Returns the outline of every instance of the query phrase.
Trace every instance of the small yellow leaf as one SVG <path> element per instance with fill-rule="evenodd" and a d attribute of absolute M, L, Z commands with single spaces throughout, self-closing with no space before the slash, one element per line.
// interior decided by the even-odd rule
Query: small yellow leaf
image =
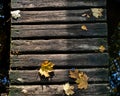
<path fill-rule="evenodd" d="M 86 26 L 87 25 L 83 25 L 82 24 L 81 29 L 87 31 L 88 30 Z"/>
<path fill-rule="evenodd" d="M 44 61 L 41 65 L 41 69 L 40 67 L 39 72 L 40 74 L 46 76 L 44 77 L 49 77 L 50 76 L 49 73 L 53 71 L 53 68 L 54 64 L 52 62 L 48 61 Z"/>
<path fill-rule="evenodd" d="M 63 88 L 65 92 L 65 94 L 69 96 L 69 95 L 73 95 L 74 93 L 73 89 L 74 91 L 74 86 L 70 86 L 70 85 L 71 84 L 67 83 L 63 85 Z"/>
<path fill-rule="evenodd" d="M 105 48 L 102 44 L 99 48 L 100 53 L 101 52 L 104 52 L 105 50 Z"/>

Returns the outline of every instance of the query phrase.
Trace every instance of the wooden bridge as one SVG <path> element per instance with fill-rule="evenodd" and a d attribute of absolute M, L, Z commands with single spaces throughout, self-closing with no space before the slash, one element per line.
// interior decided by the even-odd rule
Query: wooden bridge
<path fill-rule="evenodd" d="M 72 96 L 108 96 L 109 92 L 108 73 L 109 73 L 108 66 L 109 63 L 108 58 L 109 57 L 108 52 L 108 48 L 107 37 L 108 33 L 107 27 L 106 4 L 106 0 L 11 0 L 11 4 L 12 10 L 20 10 L 21 17 L 16 20 L 12 19 L 11 22 L 11 45 L 10 52 L 11 50 L 10 59 L 10 68 L 9 75 L 11 83 L 10 84 L 10 90 L 9 95 L 12 96 L 64 96 L 62 87 L 67 81 L 74 85 L 74 81 L 69 77 L 68 72 L 71 68 L 76 68 L 84 72 L 88 75 L 89 79 L 89 87 L 85 90 L 81 90 L 75 89 L 76 93 Z M 55 74 L 51 80 L 39 80 L 41 79 L 36 77 L 38 77 L 38 69 L 40 68 L 40 64 L 45 60 L 49 60 L 55 64 L 54 71 L 55 69 Z M 102 15 L 98 17 L 95 17 L 92 11 L 92 8 L 100 8 L 104 11 L 101 12 Z M 105 46 L 105 52 L 100 52 L 100 46 Z M 83 25 L 87 28 L 82 28 Z"/>

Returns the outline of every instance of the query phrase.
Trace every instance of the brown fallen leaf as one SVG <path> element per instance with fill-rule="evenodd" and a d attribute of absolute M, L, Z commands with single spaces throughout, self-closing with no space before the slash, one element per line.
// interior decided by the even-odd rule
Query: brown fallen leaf
<path fill-rule="evenodd" d="M 81 72 L 77 69 L 76 69 L 73 71 L 70 70 L 69 74 L 71 74 L 69 76 L 74 79 L 77 79 L 74 81 L 78 84 L 78 88 L 81 89 L 86 89 L 88 86 L 88 77 L 85 73 Z"/>
<path fill-rule="evenodd" d="M 81 89 L 87 89 L 88 85 L 88 78 L 86 74 L 82 72 L 79 73 L 79 79 L 78 77 L 76 81 L 74 81 L 78 84 L 78 88 Z"/>

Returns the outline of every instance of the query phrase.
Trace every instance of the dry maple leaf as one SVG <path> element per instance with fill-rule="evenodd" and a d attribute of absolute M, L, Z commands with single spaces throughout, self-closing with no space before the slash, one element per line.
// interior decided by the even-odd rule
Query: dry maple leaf
<path fill-rule="evenodd" d="M 73 70 L 75 71 L 70 70 L 69 75 L 70 73 L 69 77 L 76 79 L 79 78 L 79 73 L 78 69 Z"/>
<path fill-rule="evenodd" d="M 94 17 L 98 18 L 102 16 L 103 9 L 101 8 L 91 8 L 92 14 Z"/>
<path fill-rule="evenodd" d="M 69 96 L 69 95 L 73 95 L 74 93 L 73 89 L 74 91 L 74 86 L 70 86 L 70 85 L 71 84 L 67 83 L 63 85 L 63 88 L 65 92 L 65 94 Z"/>
<path fill-rule="evenodd" d="M 100 53 L 101 52 L 104 52 L 105 50 L 105 48 L 102 44 L 99 48 Z"/>
<path fill-rule="evenodd" d="M 81 29 L 87 31 L 88 30 L 86 26 L 87 25 L 83 25 L 82 24 Z"/>
<path fill-rule="evenodd" d="M 46 76 L 44 77 L 49 77 L 50 76 L 49 73 L 53 71 L 53 68 L 54 64 L 52 62 L 48 61 L 44 61 L 41 65 L 41 69 L 40 67 L 39 72 L 40 74 Z"/>
<path fill-rule="evenodd" d="M 86 89 L 88 86 L 88 78 L 86 74 L 82 72 L 79 72 L 79 79 L 78 77 L 76 81 L 74 81 L 78 84 L 78 88 L 81 89 Z"/>
<path fill-rule="evenodd" d="M 72 78 L 77 79 L 74 81 L 78 84 L 78 88 L 81 89 L 86 89 L 88 86 L 88 78 L 86 74 L 82 72 L 81 72 L 77 69 L 76 69 L 73 71 L 70 70 L 69 74 L 71 75 L 68 75 Z"/>

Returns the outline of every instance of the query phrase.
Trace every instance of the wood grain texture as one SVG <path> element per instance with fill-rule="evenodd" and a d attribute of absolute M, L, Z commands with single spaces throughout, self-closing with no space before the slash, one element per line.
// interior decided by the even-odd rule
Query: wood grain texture
<path fill-rule="evenodd" d="M 104 9 L 102 13 L 103 15 L 102 17 L 98 18 L 96 18 L 93 16 L 92 15 L 91 9 L 81 9 L 79 10 L 58 10 L 42 11 L 21 11 L 21 17 L 17 20 L 13 20 L 12 18 L 12 23 L 48 23 L 48 22 L 52 23 L 56 22 L 54 23 L 65 22 L 78 22 L 89 21 L 87 22 L 93 21 L 91 22 L 98 21 L 105 21 L 106 19 L 106 10 Z M 89 18 L 85 16 L 81 16 L 84 14 L 89 14 L 90 18 Z"/>
<path fill-rule="evenodd" d="M 62 24 L 45 25 L 12 25 L 11 28 L 11 37 L 16 38 L 16 37 L 19 38 L 26 38 L 30 37 L 28 38 L 37 37 L 48 37 L 46 36 L 50 37 L 54 36 L 56 37 L 58 36 L 63 37 L 61 36 L 66 37 L 72 36 L 75 37 L 87 36 L 85 37 L 90 36 L 107 36 L 107 24 L 105 23 L 85 23 L 83 24 L 64 24 L 60 25 Z M 86 26 L 88 30 L 86 31 L 81 29 L 81 26 L 84 25 Z"/>
<path fill-rule="evenodd" d="M 9 96 L 65 96 L 63 89 L 63 83 L 69 82 L 75 86 L 75 94 L 72 96 L 109 96 L 109 72 L 108 68 L 109 60 L 109 55 L 106 51 L 108 50 L 108 45 L 107 38 L 108 34 L 107 25 L 106 0 L 11 0 L 11 10 L 20 10 L 21 17 L 16 20 L 11 19 L 11 38 L 12 36 L 10 52 L 11 50 L 10 59 L 10 69 L 9 73 L 10 81 L 10 87 Z M 88 89 L 84 90 L 78 90 L 76 85 L 73 79 L 69 77 L 69 72 L 72 68 L 76 68 L 84 72 L 88 75 L 89 79 L 89 85 Z M 54 70 L 54 74 L 52 74 L 51 78 L 39 78 L 38 71 L 42 62 L 46 60 L 49 60 L 55 64 Z M 91 8 L 103 8 L 102 17 L 96 18 L 92 15 Z M 106 48 L 105 52 L 101 53 L 98 48 L 102 45 Z M 88 30 L 86 31 L 81 29 L 82 24 L 86 26 Z M 26 93 L 22 92 L 26 90 Z M 88 17 L 86 15 L 87 13 Z"/>
<path fill-rule="evenodd" d="M 10 91 L 9 96 L 65 96 L 63 90 L 63 86 L 62 84 L 60 85 L 46 85 L 48 86 L 44 85 L 45 86 L 39 85 L 28 85 L 24 86 L 22 85 L 23 86 L 19 86 L 13 85 L 15 86 L 10 86 Z M 75 92 L 74 96 L 108 96 L 109 93 L 109 89 L 108 84 L 89 84 L 88 89 L 84 90 L 78 90 L 76 85 L 74 85 L 75 87 Z M 26 94 L 22 91 L 25 90 L 27 91 Z"/>
<path fill-rule="evenodd" d="M 9 74 L 11 82 L 12 85 L 19 84 L 42 84 L 55 83 L 60 84 L 58 83 L 67 82 L 74 82 L 74 79 L 71 79 L 69 76 L 69 70 L 67 69 L 59 69 L 57 70 L 58 69 L 54 70 L 54 76 L 50 79 L 52 80 L 49 80 L 45 78 L 46 79 L 42 78 L 40 79 L 38 75 L 38 70 L 10 70 L 10 76 Z M 95 83 L 96 82 L 107 82 L 108 80 L 108 69 L 104 68 L 93 68 L 89 69 L 81 69 L 79 70 L 85 72 L 88 76 L 89 77 L 89 81 L 91 81 Z"/>
<path fill-rule="evenodd" d="M 56 8 L 63 7 L 69 7 L 67 8 L 72 7 L 84 7 L 88 6 L 92 7 L 105 6 L 106 4 L 106 0 L 84 0 L 86 1 L 82 0 L 39 0 L 39 3 L 38 0 L 11 0 L 11 4 L 12 8 L 37 8 L 52 7 Z"/>
<path fill-rule="evenodd" d="M 107 48 L 107 40 L 104 38 L 91 38 L 89 39 L 56 39 L 40 40 L 12 40 L 11 43 L 11 51 L 14 52 L 20 52 L 24 51 L 22 52 L 28 51 L 26 52 L 35 51 L 43 52 L 47 51 L 51 52 L 56 51 L 99 51 L 99 47 L 102 45 L 105 46 L 106 50 Z"/>
<path fill-rule="evenodd" d="M 109 62 L 108 62 L 109 57 L 108 53 L 88 53 L 86 54 L 41 54 L 25 55 L 11 55 L 11 59 L 10 57 L 11 63 L 11 68 L 16 67 L 20 68 L 25 67 L 39 67 L 42 62 L 46 60 L 49 60 L 55 64 L 55 66 L 60 67 L 65 67 L 63 66 L 70 67 L 95 67 L 95 66 L 97 67 L 108 66 Z"/>

